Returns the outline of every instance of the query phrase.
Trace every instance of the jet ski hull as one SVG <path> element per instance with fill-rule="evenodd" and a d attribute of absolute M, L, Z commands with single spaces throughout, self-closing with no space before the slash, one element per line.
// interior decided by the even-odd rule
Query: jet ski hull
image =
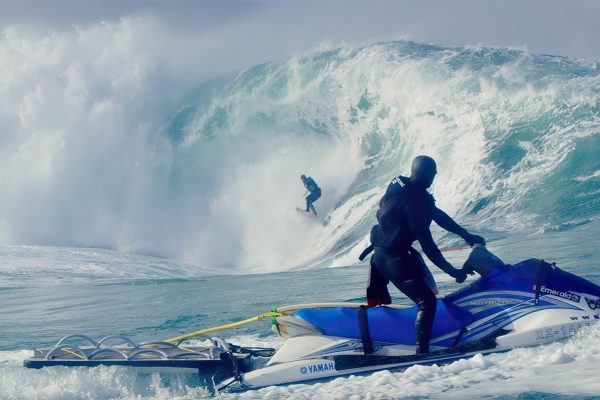
<path fill-rule="evenodd" d="M 416 365 L 438 365 L 447 364 L 463 358 L 467 358 L 480 354 L 486 354 L 507 351 L 511 349 L 500 350 L 495 348 L 466 349 L 456 348 L 445 351 L 444 350 L 419 356 L 413 354 L 404 356 L 346 355 L 300 360 L 268 366 L 264 368 L 245 373 L 238 378 L 232 377 L 222 382 L 214 388 L 218 391 L 226 390 L 233 392 L 259 389 L 263 387 L 296 383 L 310 383 L 318 381 L 353 375 L 362 375 L 384 370 L 395 371 L 400 371 Z"/>

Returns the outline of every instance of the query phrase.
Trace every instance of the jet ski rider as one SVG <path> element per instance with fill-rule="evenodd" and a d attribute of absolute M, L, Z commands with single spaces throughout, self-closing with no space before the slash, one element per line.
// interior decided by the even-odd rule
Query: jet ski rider
<path fill-rule="evenodd" d="M 370 307 L 383 304 L 391 304 L 391 298 L 386 285 L 391 282 L 417 305 L 418 311 L 415 322 L 416 334 L 416 354 L 429 353 L 429 342 L 436 308 L 435 283 L 419 252 L 410 246 L 417 239 L 427 257 L 438 267 L 461 283 L 466 280 L 466 272 L 453 267 L 444 257 L 432 238 L 430 227 L 432 220 L 446 230 L 460 236 L 471 246 L 477 243 L 485 245 L 484 237 L 471 234 L 459 225 L 443 211 L 436 207 L 434 197 L 426 191 L 431 186 L 437 172 L 435 161 L 431 157 L 420 155 L 413 160 L 410 177 L 398 176 L 389 185 L 379 204 L 377 215 L 378 224 L 372 227 L 370 239 L 372 244 L 361 255 L 361 261 L 371 250 L 375 250 L 370 263 L 370 275 L 367 290 L 367 303 Z"/>

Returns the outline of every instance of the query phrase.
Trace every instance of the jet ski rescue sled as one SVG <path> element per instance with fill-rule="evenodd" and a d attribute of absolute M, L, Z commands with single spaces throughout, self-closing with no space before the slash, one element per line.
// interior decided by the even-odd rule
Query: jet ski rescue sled
<path fill-rule="evenodd" d="M 50 349 L 36 349 L 32 357 L 24 361 L 24 367 L 36 369 L 53 366 L 86 367 L 95 367 L 100 365 L 133 367 L 139 370 L 160 370 L 179 373 L 199 373 L 224 378 L 230 376 L 233 368 L 242 371 L 248 370 L 256 364 L 250 360 L 254 357 L 271 357 L 276 349 L 262 348 L 249 348 L 237 346 L 225 342 L 218 338 L 212 338 L 204 345 L 187 346 L 180 343 L 173 343 L 166 341 L 148 342 L 137 344 L 126 336 L 114 335 L 108 336 L 96 341 L 85 334 L 73 334 L 63 338 Z M 108 342 L 118 342 L 117 346 L 111 346 Z M 83 341 L 88 345 L 76 345 Z"/>
<path fill-rule="evenodd" d="M 438 300 L 430 345 L 430 354 L 415 355 L 415 327 L 416 307 L 391 305 L 368 308 L 362 304 L 346 303 L 325 303 L 282 307 L 246 320 L 223 326 L 206 329 L 161 342 L 146 343 L 138 345 L 121 337 L 109 337 L 98 342 L 86 337 L 90 345 L 86 347 L 67 345 L 66 338 L 51 349 L 36 350 L 34 357 L 24 361 L 25 367 L 38 368 L 56 365 L 82 366 L 117 365 L 132 367 L 180 369 L 213 375 L 220 383 L 215 385 L 216 390 L 240 391 L 268 386 L 306 382 L 356 374 L 365 374 L 380 370 L 400 370 L 415 365 L 443 364 L 480 354 L 508 351 L 516 347 L 532 346 L 572 337 L 579 329 L 600 321 L 600 287 L 586 280 L 539 259 L 529 259 L 514 265 L 506 265 L 483 246 L 476 245 L 463 267 L 464 271 L 480 273 L 481 277 L 469 285 Z M 185 340 L 256 321 L 271 317 L 275 330 L 289 339 L 278 349 L 244 348 L 210 337 L 204 346 L 185 346 Z M 125 342 L 121 347 L 107 347 L 105 342 L 119 339 Z"/>

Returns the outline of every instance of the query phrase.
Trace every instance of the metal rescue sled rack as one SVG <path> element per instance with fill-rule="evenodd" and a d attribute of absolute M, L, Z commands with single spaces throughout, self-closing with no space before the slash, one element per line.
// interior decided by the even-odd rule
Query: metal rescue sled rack
<path fill-rule="evenodd" d="M 232 369 L 238 373 L 248 370 L 251 366 L 251 357 L 270 357 L 276 350 L 268 348 L 249 348 L 232 345 L 218 338 L 208 338 L 209 344 L 198 346 L 183 346 L 181 341 L 161 341 L 137 343 L 125 336 L 119 335 L 113 335 L 107 336 L 97 341 L 84 334 L 74 334 L 63 337 L 50 349 L 35 349 L 33 357 L 24 360 L 24 367 L 35 369 L 52 366 L 70 366 L 93 367 L 102 365 L 109 366 L 119 366 L 149 368 L 153 370 L 162 369 L 174 372 L 184 372 L 213 374 L 217 376 L 231 376 Z M 89 345 L 79 346 L 71 343 L 84 341 Z M 108 345 L 109 341 L 119 341 L 117 346 Z"/>

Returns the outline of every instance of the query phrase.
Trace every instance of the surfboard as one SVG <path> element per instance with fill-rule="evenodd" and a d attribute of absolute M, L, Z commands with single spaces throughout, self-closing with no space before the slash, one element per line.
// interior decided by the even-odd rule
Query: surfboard
<path fill-rule="evenodd" d="M 300 214 L 304 215 L 308 217 L 314 218 L 318 218 L 318 215 L 313 214 L 311 211 L 305 211 L 305 210 L 298 207 L 296 207 L 296 211 Z"/>
<path fill-rule="evenodd" d="M 323 221 L 319 215 L 316 215 L 309 211 L 310 212 L 305 211 L 305 210 L 298 207 L 296 207 L 296 209 L 297 213 L 302 215 L 304 216 L 308 219 L 314 222 L 319 224 L 326 225 L 326 223 L 324 220 Z"/>

